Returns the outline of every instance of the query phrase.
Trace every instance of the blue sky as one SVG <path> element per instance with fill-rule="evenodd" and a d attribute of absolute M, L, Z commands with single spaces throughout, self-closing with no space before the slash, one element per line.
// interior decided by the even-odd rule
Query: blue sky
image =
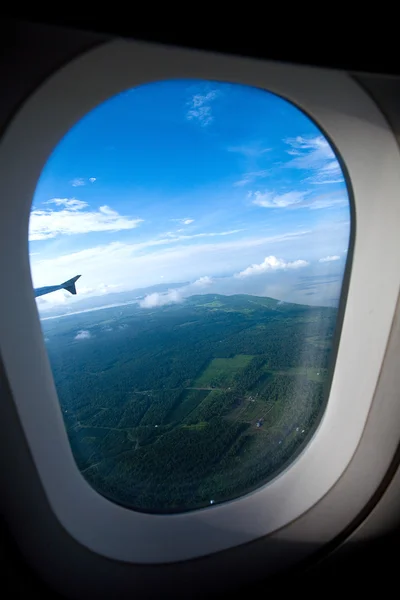
<path fill-rule="evenodd" d="M 96 108 L 73 127 L 55 149 L 44 168 L 34 196 L 30 225 L 30 251 L 34 286 L 56 284 L 81 272 L 77 299 L 60 291 L 37 300 L 41 308 L 76 302 L 82 297 L 94 296 L 162 283 L 186 281 L 190 284 L 181 292 L 173 291 L 166 296 L 155 295 L 147 301 L 148 306 L 181 300 L 184 295 L 195 293 L 251 293 L 316 304 L 333 304 L 337 301 L 348 246 L 350 219 L 348 198 L 341 170 L 329 145 L 317 127 L 297 108 L 275 95 L 255 88 L 214 82 L 181 80 L 152 83 L 123 93 Z"/>

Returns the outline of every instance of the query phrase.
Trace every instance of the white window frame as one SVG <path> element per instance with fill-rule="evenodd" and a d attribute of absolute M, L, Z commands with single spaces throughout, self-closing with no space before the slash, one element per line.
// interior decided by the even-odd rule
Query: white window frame
<path fill-rule="evenodd" d="M 114 41 L 98 47 L 77 58 L 53 75 L 29 98 L 9 125 L 0 144 L 0 177 L 4 218 L 0 222 L 0 267 L 5 285 L 0 298 L 0 351 L 11 390 L 36 468 L 52 510 L 66 531 L 80 543 L 98 554 L 114 559 L 138 563 L 168 563 L 207 555 L 272 534 L 297 519 L 322 499 L 342 476 L 353 456 L 361 439 L 370 408 L 389 336 L 400 285 L 400 204 L 398 200 L 400 188 L 399 152 L 394 136 L 376 105 L 351 77 L 339 72 L 287 65 L 134 42 Z M 95 491 L 79 472 L 71 452 L 44 342 L 32 287 L 27 239 L 31 202 L 41 172 L 52 150 L 75 123 L 97 105 L 124 90 L 153 81 L 183 78 L 227 81 L 263 88 L 287 99 L 305 111 L 329 137 L 345 166 L 354 196 L 357 225 L 346 306 L 329 401 L 318 429 L 306 448 L 287 469 L 265 485 L 241 498 L 184 514 L 156 515 L 137 512 L 113 503 Z"/>

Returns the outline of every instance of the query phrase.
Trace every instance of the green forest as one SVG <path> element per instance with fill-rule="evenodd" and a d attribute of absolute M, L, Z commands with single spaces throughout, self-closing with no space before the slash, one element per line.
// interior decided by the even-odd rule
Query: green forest
<path fill-rule="evenodd" d="M 200 295 L 191 297 L 180 303 L 146 310 L 133 304 L 43 320 L 42 326 L 68 435 L 75 460 L 84 477 L 100 493 L 118 503 L 141 511 L 162 513 L 187 511 L 225 501 L 250 492 L 279 473 L 307 443 L 323 411 L 327 390 L 332 340 L 336 323 L 337 309 L 284 303 L 270 298 L 241 295 Z"/>

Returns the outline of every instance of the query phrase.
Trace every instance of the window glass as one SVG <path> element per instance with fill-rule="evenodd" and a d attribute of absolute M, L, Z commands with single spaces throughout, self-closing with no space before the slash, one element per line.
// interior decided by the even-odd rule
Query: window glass
<path fill-rule="evenodd" d="M 75 462 L 87 481 L 101 494 L 122 505 L 146 512 L 169 513 L 206 507 L 247 494 L 277 475 L 305 446 L 322 415 L 328 394 L 332 347 L 350 232 L 349 200 L 343 174 L 328 140 L 309 118 L 289 102 L 267 91 L 240 85 L 196 80 L 175 80 L 149 84 L 124 92 L 89 112 L 58 144 L 45 166 L 35 192 L 30 221 L 30 260 L 39 314 L 64 420 Z"/>

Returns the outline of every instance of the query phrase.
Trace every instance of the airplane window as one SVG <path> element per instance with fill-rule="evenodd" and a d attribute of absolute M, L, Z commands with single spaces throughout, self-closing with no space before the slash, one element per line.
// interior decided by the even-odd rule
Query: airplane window
<path fill-rule="evenodd" d="M 47 162 L 36 189 L 30 219 L 30 261 L 41 324 L 68 436 L 76 464 L 92 487 L 112 501 L 137 510 L 158 513 L 181 512 L 214 505 L 247 494 L 279 474 L 306 445 L 324 411 L 329 392 L 329 374 L 333 366 L 332 340 L 335 332 L 350 233 L 349 200 L 343 173 L 331 145 L 311 119 L 289 102 L 269 92 L 241 85 L 198 80 L 174 80 L 152 83 L 121 93 L 91 111 L 60 141 Z"/>

